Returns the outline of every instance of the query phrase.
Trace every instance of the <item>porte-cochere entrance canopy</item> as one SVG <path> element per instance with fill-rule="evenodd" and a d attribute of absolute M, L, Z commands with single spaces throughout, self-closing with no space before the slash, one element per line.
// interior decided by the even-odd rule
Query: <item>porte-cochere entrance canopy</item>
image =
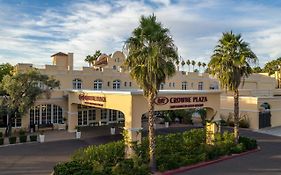
<path fill-rule="evenodd" d="M 77 111 L 78 105 L 84 105 L 93 107 L 97 108 L 108 109 L 112 109 L 120 111 L 124 114 L 125 118 L 125 127 L 129 132 L 129 137 L 134 140 L 137 139 L 137 141 L 141 137 L 138 133 L 137 137 L 134 132 L 141 128 L 141 118 L 142 114 L 148 112 L 148 104 L 141 90 L 115 91 L 102 91 L 80 90 L 70 90 L 69 93 L 68 105 L 69 109 L 68 114 L 68 121 L 69 131 L 73 131 L 77 125 Z M 174 110 L 180 109 L 201 108 L 207 108 L 207 118 L 215 115 L 215 118 L 219 119 L 220 99 L 220 95 L 221 91 L 215 90 L 163 90 L 159 92 L 158 97 L 154 99 L 155 105 L 155 111 Z"/>

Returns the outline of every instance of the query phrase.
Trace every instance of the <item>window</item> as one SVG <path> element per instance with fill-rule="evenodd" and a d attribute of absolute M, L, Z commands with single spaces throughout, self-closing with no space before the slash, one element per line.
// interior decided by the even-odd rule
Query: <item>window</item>
<path fill-rule="evenodd" d="M 0 127 L 7 127 L 9 123 L 9 118 L 8 114 L 7 109 L 3 108 L 0 114 Z M 21 116 L 17 115 L 19 114 L 14 114 L 13 116 L 9 116 L 15 118 L 12 121 L 12 127 L 21 127 Z"/>
<path fill-rule="evenodd" d="M 94 83 L 94 90 L 101 90 L 102 88 L 102 80 L 95 80 Z"/>
<path fill-rule="evenodd" d="M 96 110 L 89 110 L 88 113 L 88 117 L 89 121 L 96 120 Z"/>
<path fill-rule="evenodd" d="M 172 85 L 171 81 L 170 83 L 169 81 L 169 87 L 173 86 Z"/>
<path fill-rule="evenodd" d="M 30 108 L 29 112 L 30 118 L 30 124 L 39 124 L 58 123 L 63 123 L 63 112 L 62 108 L 56 105 L 50 104 L 44 104 L 42 105 L 38 105 L 34 107 Z"/>
<path fill-rule="evenodd" d="M 113 89 L 115 90 L 119 90 L 120 88 L 120 80 L 114 80 L 113 83 Z"/>
<path fill-rule="evenodd" d="M 132 86 L 132 82 L 129 82 L 129 86 L 131 87 Z"/>
<path fill-rule="evenodd" d="M 108 82 L 107 84 L 108 88 L 110 86 L 110 82 Z"/>
<path fill-rule="evenodd" d="M 186 82 L 182 82 L 182 90 L 187 90 L 187 82 L 185 81 Z"/>
<path fill-rule="evenodd" d="M 160 86 L 160 90 L 163 90 L 164 88 L 164 83 L 161 83 Z"/>
<path fill-rule="evenodd" d="M 198 90 L 203 90 L 203 82 L 199 82 L 198 85 Z"/>
<path fill-rule="evenodd" d="M 126 87 L 127 86 L 127 82 L 124 82 L 124 86 Z"/>
<path fill-rule="evenodd" d="M 203 90 L 203 82 L 198 82 L 198 90 Z"/>
<path fill-rule="evenodd" d="M 109 110 L 109 121 L 113 122 L 117 120 L 117 110 Z"/>
<path fill-rule="evenodd" d="M 175 87 L 175 83 L 173 81 L 173 87 Z"/>
<path fill-rule="evenodd" d="M 107 109 L 101 109 L 101 120 L 107 120 Z"/>
<path fill-rule="evenodd" d="M 74 79 L 73 82 L 73 89 L 82 89 L 82 81 L 79 79 Z"/>

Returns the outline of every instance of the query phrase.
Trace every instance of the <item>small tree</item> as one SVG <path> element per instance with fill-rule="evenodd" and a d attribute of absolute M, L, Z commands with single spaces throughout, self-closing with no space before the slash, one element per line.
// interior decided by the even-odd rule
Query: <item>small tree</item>
<path fill-rule="evenodd" d="M 12 122 L 15 117 L 19 117 L 24 115 L 28 110 L 29 108 L 33 106 L 35 101 L 40 95 L 45 94 L 48 99 L 51 94 L 52 89 L 59 86 L 60 82 L 47 76 L 48 75 L 43 75 L 38 72 L 34 70 L 29 71 L 24 73 L 16 73 L 13 75 L 6 75 L 2 81 L 1 88 L 6 94 L 2 96 L 1 101 L 1 106 L 7 109 L 8 117 L 8 124 L 6 130 L 6 135 L 10 135 L 12 127 Z"/>

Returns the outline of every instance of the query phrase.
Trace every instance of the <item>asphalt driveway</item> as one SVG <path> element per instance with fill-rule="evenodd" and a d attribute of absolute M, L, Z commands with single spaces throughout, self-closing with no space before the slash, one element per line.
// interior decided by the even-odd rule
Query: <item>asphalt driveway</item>
<path fill-rule="evenodd" d="M 56 141 L 43 143 L 31 143 L 19 145 L 15 145 L 4 147 L 0 147 L 0 174 L 11 175 L 22 175 L 26 174 L 43 175 L 50 174 L 52 171 L 55 164 L 69 160 L 71 155 L 76 150 L 83 147 L 94 144 L 101 144 L 121 139 L 123 137 L 119 134 L 114 136 L 108 135 L 102 136 L 88 137 L 78 140 L 73 139 L 71 140 Z M 272 136 L 260 133 L 256 133 L 248 130 L 243 130 L 240 134 L 252 137 L 257 139 L 261 149 L 261 151 L 215 164 L 210 165 L 197 169 L 192 170 L 181 174 L 198 175 L 259 175 L 281 175 L 281 137 Z M 161 129 L 157 130 L 157 134 L 165 134 L 173 132 L 180 132 L 190 128 L 183 127 L 177 128 Z M 91 135 L 89 130 L 89 135 Z"/>

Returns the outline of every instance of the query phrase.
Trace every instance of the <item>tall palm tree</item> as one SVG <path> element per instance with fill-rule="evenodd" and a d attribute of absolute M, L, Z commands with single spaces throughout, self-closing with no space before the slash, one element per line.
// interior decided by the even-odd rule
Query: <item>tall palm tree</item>
<path fill-rule="evenodd" d="M 175 63 L 177 66 L 177 71 L 179 71 L 179 67 L 180 61 L 178 60 L 177 59 Z"/>
<path fill-rule="evenodd" d="M 152 172 L 156 171 L 155 152 L 155 139 L 154 128 L 153 126 L 155 122 L 154 115 L 154 100 L 157 96 L 161 83 L 164 83 L 166 79 L 174 75 L 176 71 L 174 63 L 178 60 L 177 48 L 175 46 L 167 28 L 163 28 L 162 24 L 156 20 L 156 15 L 152 15 L 147 17 L 143 16 L 141 17 L 139 26 L 132 31 L 132 36 L 126 41 L 125 46 L 126 51 L 128 54 L 125 63 L 130 69 L 130 75 L 137 83 L 143 90 L 143 93 L 148 102 L 149 134 L 148 133 L 149 143 L 149 149 L 150 167 Z"/>
<path fill-rule="evenodd" d="M 90 67 L 92 63 L 92 56 L 91 55 L 87 55 L 85 59 L 83 60 L 86 62 L 88 62 L 89 66 Z"/>
<path fill-rule="evenodd" d="M 193 73 L 194 71 L 194 67 L 196 63 L 193 59 L 191 62 L 191 63 L 193 67 Z"/>
<path fill-rule="evenodd" d="M 90 68 L 90 66 L 94 64 L 92 63 L 97 60 L 97 58 L 101 55 L 101 51 L 100 50 L 96 50 L 95 54 L 91 56 L 92 55 L 87 55 L 84 61 L 87 62 L 88 62 Z"/>
<path fill-rule="evenodd" d="M 199 68 L 199 72 L 200 72 L 200 68 L 202 64 L 199 60 L 199 62 L 197 64 Z"/>
<path fill-rule="evenodd" d="M 247 77 L 253 72 L 249 64 L 257 62 L 257 57 L 250 48 L 248 43 L 242 40 L 241 34 L 236 35 L 231 32 L 223 33 L 222 38 L 218 41 L 218 45 L 215 47 L 214 52 L 208 65 L 210 70 L 210 73 L 218 78 L 220 82 L 221 87 L 234 92 L 234 134 L 236 143 L 238 142 L 239 132 L 239 91 L 238 89 L 242 81 L 242 86 L 245 78 Z"/>
<path fill-rule="evenodd" d="M 190 72 L 190 65 L 191 63 L 189 59 L 186 61 L 186 63 L 188 66 L 188 72 Z"/>
<path fill-rule="evenodd" d="M 184 69 L 185 61 L 183 60 L 181 61 L 182 71 Z"/>
<path fill-rule="evenodd" d="M 204 68 L 205 69 L 206 65 L 206 63 L 204 61 L 202 64 L 203 70 Z M 204 71 L 205 71 L 205 70 L 204 70 Z"/>

